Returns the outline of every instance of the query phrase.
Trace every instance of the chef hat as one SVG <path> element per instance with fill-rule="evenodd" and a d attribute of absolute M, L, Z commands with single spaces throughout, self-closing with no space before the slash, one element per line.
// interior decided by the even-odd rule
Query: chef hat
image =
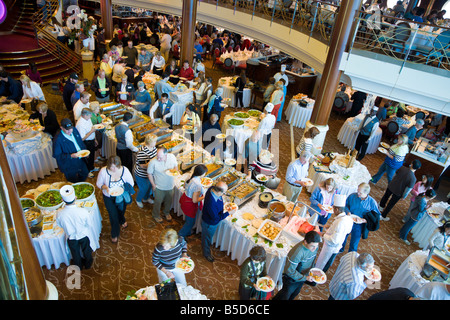
<path fill-rule="evenodd" d="M 286 65 L 282 64 L 284 65 L 281 65 L 281 69 L 280 69 L 283 73 L 286 69 Z"/>
<path fill-rule="evenodd" d="M 69 203 L 73 202 L 76 199 L 74 187 L 70 185 L 65 185 L 60 189 L 60 193 L 63 200 L 64 201 L 67 203 Z"/>
<path fill-rule="evenodd" d="M 268 113 L 272 112 L 272 111 L 274 107 L 275 106 L 271 103 L 267 103 L 265 107 L 265 111 L 270 112 Z"/>
<path fill-rule="evenodd" d="M 336 194 L 334 198 L 334 206 L 339 207 L 345 207 L 346 205 L 346 195 L 342 194 Z"/>

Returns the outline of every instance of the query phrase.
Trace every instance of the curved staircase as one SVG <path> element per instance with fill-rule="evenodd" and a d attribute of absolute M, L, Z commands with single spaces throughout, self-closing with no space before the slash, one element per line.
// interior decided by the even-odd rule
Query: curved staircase
<path fill-rule="evenodd" d="M 0 26 L 0 64 L 17 80 L 23 71 L 29 68 L 29 62 L 35 62 L 44 84 L 57 83 L 61 78 L 65 78 L 72 72 L 81 72 L 81 56 L 64 45 L 63 45 L 50 33 L 46 29 L 46 25 L 51 19 L 51 12 L 55 12 L 59 1 L 48 1 L 47 16 L 47 20 L 42 23 L 42 10 L 35 11 L 35 7 L 32 0 L 16 1 L 9 1 L 8 17 Z"/>

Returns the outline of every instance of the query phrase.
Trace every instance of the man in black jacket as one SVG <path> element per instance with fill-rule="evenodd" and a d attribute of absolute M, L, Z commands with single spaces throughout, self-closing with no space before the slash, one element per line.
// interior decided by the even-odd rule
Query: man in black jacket
<path fill-rule="evenodd" d="M 72 111 L 73 107 L 71 100 L 72 95 L 75 90 L 75 84 L 76 84 L 78 80 L 78 76 L 76 73 L 72 73 L 69 77 L 69 78 L 66 82 L 63 89 L 63 100 L 67 110 L 70 112 Z"/>

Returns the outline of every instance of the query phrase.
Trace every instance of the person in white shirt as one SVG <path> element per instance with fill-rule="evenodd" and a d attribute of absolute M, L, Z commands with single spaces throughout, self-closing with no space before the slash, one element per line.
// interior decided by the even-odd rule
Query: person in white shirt
<path fill-rule="evenodd" d="M 154 201 L 152 215 L 156 222 L 160 223 L 163 221 L 160 215 L 161 205 L 164 205 L 164 213 L 166 220 L 171 221 L 172 219 L 170 213 L 174 191 L 174 177 L 171 173 L 171 171 L 177 170 L 178 164 L 176 157 L 170 153 L 163 147 L 159 147 L 156 156 L 149 164 L 147 170 L 148 175 L 154 194 Z"/>
<path fill-rule="evenodd" d="M 309 161 L 311 157 L 311 153 L 307 151 L 303 151 L 298 158 L 289 164 L 286 173 L 286 182 L 284 183 L 283 190 L 282 194 L 287 197 L 287 201 L 295 202 L 302 191 L 302 187 L 307 186 L 307 182 L 303 180 L 308 176 L 309 166 Z"/>
<path fill-rule="evenodd" d="M 274 75 L 275 81 L 276 82 L 280 81 L 280 79 L 284 79 L 285 80 L 284 83 L 285 87 L 287 87 L 289 83 L 289 81 L 288 77 L 285 73 L 286 69 L 286 65 L 281 65 L 280 70 L 280 72 L 279 72 Z"/>
<path fill-rule="evenodd" d="M 39 84 L 33 81 L 26 75 L 21 75 L 20 80 L 22 84 L 23 94 L 23 98 L 40 100 L 45 102 L 45 99 L 44 94 Z"/>
<path fill-rule="evenodd" d="M 262 119 L 258 126 L 258 130 L 262 136 L 262 148 L 264 149 L 268 149 L 272 131 L 276 123 L 276 117 L 272 114 L 271 113 L 274 107 L 275 106 L 271 103 L 267 103 L 264 109 L 264 114 L 261 114 Z"/>
<path fill-rule="evenodd" d="M 329 229 L 325 231 L 323 236 L 324 242 L 320 253 L 316 261 L 315 266 L 325 272 L 330 268 L 346 237 L 351 232 L 353 225 L 353 220 L 350 212 L 346 213 L 345 211 L 346 199 L 346 195 L 336 194 L 334 198 L 334 204 L 333 208 L 335 216 L 336 216 Z"/>
<path fill-rule="evenodd" d="M 155 102 L 151 108 L 149 113 L 152 123 L 154 123 L 155 119 L 162 118 L 162 120 L 168 122 L 170 126 L 172 124 L 173 106 L 173 102 L 169 100 L 169 97 L 167 93 L 163 93 L 160 99 Z"/>
<path fill-rule="evenodd" d="M 96 146 L 97 146 L 97 142 L 95 138 L 95 132 L 96 130 L 92 123 L 91 119 L 92 111 L 88 108 L 82 108 L 81 115 L 77 121 L 76 127 L 79 132 L 82 139 L 87 149 L 90 153 L 87 159 L 87 164 L 89 172 L 88 178 L 93 178 L 94 176 L 93 172 L 100 170 L 94 166 Z"/>
<path fill-rule="evenodd" d="M 56 224 L 61 227 L 66 235 L 68 244 L 72 257 L 73 264 L 78 266 L 80 270 L 83 268 L 88 269 L 92 266 L 93 260 L 89 237 L 88 238 L 90 224 L 91 220 L 90 215 L 87 209 L 79 207 L 75 204 L 76 198 L 74 187 L 70 185 L 65 185 L 60 189 L 60 193 L 65 205 L 57 214 L 56 220 Z M 83 254 L 84 259 L 82 258 L 81 253 Z"/>
<path fill-rule="evenodd" d="M 163 69 L 166 63 L 165 60 L 166 59 L 162 56 L 160 51 L 158 51 L 152 59 L 151 65 L 150 67 L 150 71 L 155 74 L 162 75 Z"/>
<path fill-rule="evenodd" d="M 75 104 L 73 108 L 74 119 L 76 123 L 77 122 L 81 115 L 82 110 L 85 108 L 90 108 L 90 104 L 89 100 L 91 96 L 92 95 L 85 91 L 80 94 L 80 98 Z"/>

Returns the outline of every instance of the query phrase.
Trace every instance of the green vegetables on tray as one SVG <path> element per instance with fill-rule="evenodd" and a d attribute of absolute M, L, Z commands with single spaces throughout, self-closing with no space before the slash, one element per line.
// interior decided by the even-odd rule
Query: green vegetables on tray
<path fill-rule="evenodd" d="M 23 209 L 33 207 L 34 205 L 34 201 L 30 199 L 22 199 L 21 201 L 21 205 Z"/>
<path fill-rule="evenodd" d="M 51 207 L 55 206 L 59 204 L 63 201 L 59 191 L 57 190 L 48 190 L 39 195 L 36 199 L 36 202 L 39 206 L 44 207 Z"/>
<path fill-rule="evenodd" d="M 245 119 L 250 117 L 251 116 L 247 113 L 243 112 L 236 112 L 234 115 L 234 116 L 239 118 L 243 118 Z"/>
<path fill-rule="evenodd" d="M 259 117 L 261 113 L 260 111 L 254 110 L 249 110 L 248 113 L 250 116 L 255 117 Z"/>
<path fill-rule="evenodd" d="M 243 125 L 244 123 L 244 121 L 243 120 L 235 119 L 231 119 L 227 121 L 229 122 L 228 123 L 231 125 L 240 126 L 238 125 Z"/>

